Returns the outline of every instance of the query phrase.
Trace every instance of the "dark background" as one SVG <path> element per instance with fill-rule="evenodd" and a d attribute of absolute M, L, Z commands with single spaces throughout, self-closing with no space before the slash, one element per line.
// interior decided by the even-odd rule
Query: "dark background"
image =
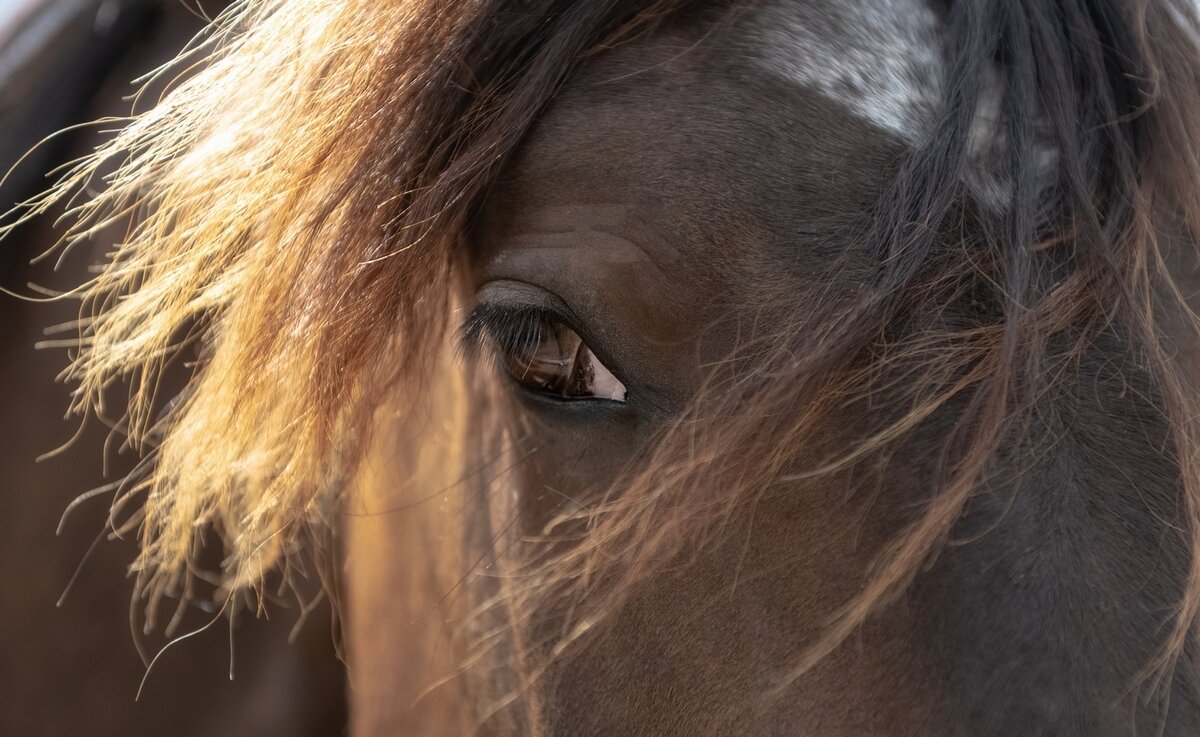
<path fill-rule="evenodd" d="M 141 604 L 133 602 L 134 582 L 126 574 L 137 548 L 132 540 L 108 540 L 104 534 L 112 493 L 101 493 L 79 504 L 56 536 L 63 510 L 80 494 L 120 479 L 137 460 L 135 453 L 120 452 L 121 436 L 93 418 L 59 455 L 37 462 L 38 457 L 65 444 L 80 428 L 81 418 L 67 416 L 70 387 L 57 379 L 69 359 L 66 348 L 34 348 L 41 340 L 73 338 L 74 331 L 47 335 L 47 328 L 75 320 L 81 307 L 76 299 L 31 302 L 0 294 L 0 646 L 0 735 L 173 735 L 336 735 L 345 731 L 344 675 L 336 655 L 328 605 L 317 608 L 291 645 L 287 640 L 300 612 L 285 602 L 272 606 L 270 622 L 243 612 L 232 627 L 226 618 L 165 650 L 153 667 L 139 701 L 134 700 L 147 669 L 142 657 L 154 657 L 168 641 L 161 629 L 144 636 L 140 623 Z M 39 192 L 51 182 L 45 172 L 92 150 L 112 125 L 88 127 L 44 143 L 13 170 L 14 164 L 48 134 L 70 125 L 130 113 L 135 78 L 169 60 L 219 7 L 220 3 L 184 4 L 179 0 L 0 0 L 0 169 L 12 172 L 0 188 L 3 210 Z M 50 217 L 42 217 L 0 240 L 0 287 L 39 298 L 29 284 L 60 291 L 80 283 L 120 233 L 118 229 L 73 252 L 55 268 L 58 254 L 35 265 L 29 263 L 61 237 Z M 202 605 L 191 604 L 176 635 L 192 632 L 215 620 Z M 168 620 L 177 601 L 167 600 L 159 619 Z M 60 607 L 56 605 L 78 569 L 78 576 Z"/>

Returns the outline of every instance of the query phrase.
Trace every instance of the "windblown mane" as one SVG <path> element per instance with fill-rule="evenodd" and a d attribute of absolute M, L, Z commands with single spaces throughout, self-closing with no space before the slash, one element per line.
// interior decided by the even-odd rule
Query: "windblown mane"
<path fill-rule="evenodd" d="M 112 220 L 134 211 L 136 225 L 88 287 L 80 353 L 69 375 L 78 382 L 76 409 L 97 405 L 113 381 L 130 384 L 128 433 L 153 459 L 126 494 L 143 494 L 139 570 L 151 591 L 179 583 L 203 523 L 216 524 L 233 554 L 224 579 L 233 587 L 253 585 L 294 546 L 306 524 L 328 524 L 342 484 L 356 467 L 380 393 L 417 384 L 443 342 L 461 247 L 484 190 L 579 60 L 698 3 L 685 0 L 519 1 L 246 0 L 224 15 L 201 43 L 207 64 L 35 204 L 30 216 L 80 191 L 116 161 L 100 192 L 75 209 L 70 241 L 81 241 Z M 1192 569 L 1162 664 L 1181 652 L 1200 610 L 1200 473 L 1196 459 L 1200 390 L 1181 349 L 1200 340 L 1200 323 L 1172 275 L 1195 268 L 1195 234 L 1200 233 L 1200 28 L 1192 5 L 1168 0 L 957 0 L 946 14 L 947 95 L 935 130 L 907 157 L 861 238 L 878 258 L 843 265 L 861 287 L 804 304 L 781 335 L 741 350 L 772 381 L 732 383 L 716 375 L 692 411 L 588 515 L 586 535 L 541 563 L 528 605 L 549 595 L 579 597 L 578 617 L 562 634 L 568 643 L 659 564 L 681 552 L 736 506 L 784 480 L 835 473 L 881 457 L 938 411 L 953 404 L 959 419 L 942 452 L 944 473 L 923 512 L 893 544 L 821 644 L 796 665 L 799 673 L 852 632 L 874 609 L 898 596 L 944 540 L 1003 442 L 1018 435 L 1057 375 L 1102 334 L 1134 345 L 1170 418 L 1192 543 Z M 858 442 L 799 472 L 789 466 L 792 450 L 814 437 L 822 417 L 873 394 L 896 410 Z M 200 355 L 186 393 L 156 422 L 158 378 L 166 357 L 195 342 Z M 966 299 L 977 305 L 969 326 L 939 323 L 941 306 Z M 980 235 L 947 252 L 945 236 L 970 219 Z M 989 141 L 975 139 L 981 110 L 995 108 Z"/>

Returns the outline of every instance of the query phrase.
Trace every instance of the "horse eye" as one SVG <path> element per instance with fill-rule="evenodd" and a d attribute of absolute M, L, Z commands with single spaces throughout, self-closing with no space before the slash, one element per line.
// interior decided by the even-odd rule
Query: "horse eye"
<path fill-rule="evenodd" d="M 627 392 L 626 387 L 598 359 L 586 343 L 574 331 L 557 321 L 547 320 L 522 341 L 501 351 L 504 367 L 515 381 L 526 388 L 564 399 L 601 399 L 623 402 Z"/>

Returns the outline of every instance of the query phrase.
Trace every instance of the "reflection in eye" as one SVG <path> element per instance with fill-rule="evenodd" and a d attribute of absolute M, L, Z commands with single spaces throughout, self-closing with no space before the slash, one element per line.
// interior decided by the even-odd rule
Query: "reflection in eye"
<path fill-rule="evenodd" d="M 566 400 L 585 399 L 599 399 L 624 402 L 627 389 L 608 368 L 604 366 L 578 334 L 549 313 L 538 309 L 511 310 L 481 304 L 471 315 L 463 326 L 464 342 L 469 346 L 489 342 L 498 355 L 499 362 L 515 382 L 531 390 Z"/>

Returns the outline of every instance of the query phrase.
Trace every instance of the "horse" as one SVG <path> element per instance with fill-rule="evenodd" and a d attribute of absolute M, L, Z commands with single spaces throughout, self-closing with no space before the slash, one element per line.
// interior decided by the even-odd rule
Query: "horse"
<path fill-rule="evenodd" d="M 201 575 L 216 581 L 217 610 L 309 555 L 332 561 L 345 620 L 353 735 L 854 735 L 1127 737 L 1200 733 L 1196 624 L 1200 595 L 1196 278 L 1200 227 L 1200 17 L 1183 0 L 348 0 L 264 0 L 236 3 L 191 48 L 205 63 L 23 212 L 32 218 L 62 200 L 74 204 L 64 247 L 82 243 L 120 215 L 136 216 L 97 274 L 72 294 L 84 300 L 78 352 L 68 371 L 77 412 L 109 412 L 113 388 L 127 392 L 122 432 L 148 459 L 112 501 L 141 536 L 134 571 L 150 606 Z M 195 551 L 209 529 L 225 541 L 222 565 L 205 570 Z M 178 392 L 159 389 L 164 365 L 182 353 L 187 373 Z"/>
<path fill-rule="evenodd" d="M 0 599 L 0 733 L 34 735 L 255 735 L 259 734 L 338 735 L 345 724 L 344 672 L 334 653 L 328 613 L 318 608 L 288 644 L 296 610 L 277 610 L 270 623 L 243 616 L 170 647 L 147 673 L 147 663 L 174 637 L 197 630 L 212 619 L 200 606 L 180 611 L 176 630 L 164 636 L 165 625 L 150 633 L 129 619 L 133 582 L 122 579 L 136 543 L 97 539 L 108 515 L 103 504 L 67 504 L 84 490 L 109 485 L 132 468 L 132 458 L 108 444 L 108 428 L 92 420 L 81 426 L 62 420 L 68 402 L 56 377 L 64 360 L 61 350 L 34 350 L 44 328 L 76 319 L 79 310 L 68 301 L 46 304 L 0 295 L 0 376 L 5 389 L 0 411 L 3 469 L 0 478 L 6 504 L 0 571 L 9 588 Z M 60 128 L 128 113 L 129 80 L 164 64 L 203 26 L 199 17 L 180 4 L 149 2 L 23 3 L 26 15 L 0 18 L 0 168 L 7 171 L 30 148 Z M 113 235 L 100 238 L 54 270 L 53 259 L 30 263 L 56 240 L 49 217 L 36 220 L 9 235 L 0 257 L 0 287 L 40 300 L 46 293 L 25 289 L 27 282 L 64 291 L 87 276 L 87 267 L 108 248 Z M 0 186 L 5 208 L 45 188 L 43 172 L 90 151 L 105 137 L 93 127 L 77 127 L 36 147 Z"/>

